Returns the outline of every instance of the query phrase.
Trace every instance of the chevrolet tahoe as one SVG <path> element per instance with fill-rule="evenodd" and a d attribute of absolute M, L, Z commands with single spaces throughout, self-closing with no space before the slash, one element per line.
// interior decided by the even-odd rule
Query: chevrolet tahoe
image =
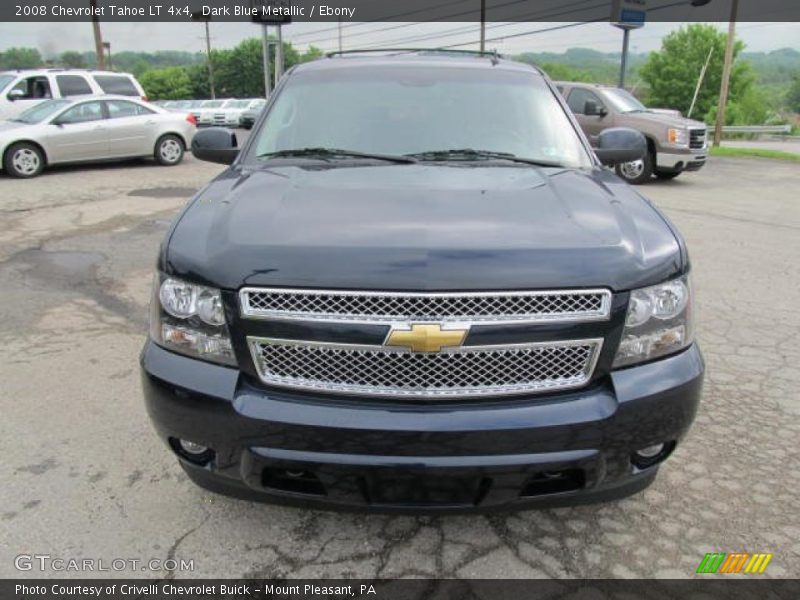
<path fill-rule="evenodd" d="M 554 84 L 535 67 L 480 53 L 407 52 L 337 54 L 295 67 L 285 75 L 241 148 L 233 131 L 216 127 L 196 134 L 192 147 L 197 158 L 230 165 L 191 199 L 172 224 L 160 248 L 151 304 L 150 333 L 140 358 L 144 398 L 155 429 L 191 479 L 204 488 L 239 497 L 305 506 L 383 511 L 452 512 L 528 508 L 613 500 L 646 488 L 686 434 L 700 401 L 704 364 L 694 336 L 690 265 L 685 242 L 672 223 L 653 205 L 605 166 L 641 158 L 647 145 L 639 131 L 614 128 L 602 132 L 593 150 Z"/>

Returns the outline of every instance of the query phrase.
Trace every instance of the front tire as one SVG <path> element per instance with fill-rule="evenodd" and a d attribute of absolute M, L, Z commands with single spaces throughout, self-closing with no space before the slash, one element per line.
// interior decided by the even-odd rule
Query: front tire
<path fill-rule="evenodd" d="M 630 184 L 639 185 L 648 182 L 652 177 L 654 170 L 654 158 L 652 152 L 648 151 L 641 160 L 620 164 L 615 167 L 617 175 Z"/>
<path fill-rule="evenodd" d="M 40 148 L 33 144 L 25 142 L 21 142 L 12 145 L 5 153 L 3 163 L 4 170 L 12 176 L 19 178 L 31 178 L 40 174 L 43 170 L 45 166 L 45 158 L 43 153 Z"/>
<path fill-rule="evenodd" d="M 156 143 L 154 151 L 154 158 L 160 164 L 166 166 L 173 166 L 179 164 L 183 159 L 185 151 L 184 142 L 177 136 L 172 134 L 168 134 L 161 137 Z"/>

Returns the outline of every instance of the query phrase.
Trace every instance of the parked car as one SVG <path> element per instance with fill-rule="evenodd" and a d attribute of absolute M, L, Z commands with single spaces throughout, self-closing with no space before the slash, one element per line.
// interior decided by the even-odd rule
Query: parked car
<path fill-rule="evenodd" d="M 105 96 L 76 99 L 60 99 L 46 100 L 15 117 L 0 124 L 0 156 L 2 160 L 2 169 L 12 176 L 28 178 L 39 175 L 46 166 L 67 163 L 104 161 L 136 157 L 153 157 L 160 165 L 173 166 L 181 162 L 186 146 L 191 143 L 195 130 L 194 116 L 178 116 L 156 106 L 126 96 Z"/>
<path fill-rule="evenodd" d="M 247 109 L 240 114 L 238 126 L 250 130 L 266 105 L 266 99 L 257 99 L 252 101 Z"/>
<path fill-rule="evenodd" d="M 0 72 L 0 120 L 9 119 L 46 100 L 50 99 L 106 95 L 111 94 L 135 97 L 146 101 L 147 97 L 142 87 L 133 75 L 126 73 L 76 69 L 27 69 L 25 70 Z"/>
<path fill-rule="evenodd" d="M 289 69 L 268 108 L 241 149 L 232 129 L 200 130 L 191 145 L 196 158 L 231 165 L 196 195 L 176 219 L 161 246 L 151 304 L 150 335 L 141 356 L 144 397 L 154 427 L 193 481 L 215 491 L 261 500 L 379 510 L 454 511 L 567 504 L 623 497 L 645 488 L 688 430 L 698 407 L 705 366 L 693 336 L 690 267 L 684 239 L 660 211 L 603 165 L 636 160 L 647 151 L 640 132 L 619 127 L 599 132 L 594 151 L 554 85 L 537 68 L 493 56 L 428 52 L 322 59 Z"/>
<path fill-rule="evenodd" d="M 617 174 L 630 183 L 639 184 L 649 181 L 653 175 L 661 179 L 673 179 L 685 171 L 697 171 L 705 165 L 708 155 L 707 128 L 704 123 L 685 118 L 675 111 L 668 111 L 664 109 L 649 109 L 627 91 L 616 87 L 585 83 L 567 82 L 556 83 L 584 131 L 591 140 L 606 128 L 622 126 L 637 129 L 645 135 L 648 143 L 648 152 L 642 159 L 617 165 Z"/>
<path fill-rule="evenodd" d="M 196 118 L 198 127 L 206 127 L 214 125 L 215 121 L 215 115 L 220 112 L 226 104 L 228 102 L 233 99 L 215 99 L 211 100 L 200 101 L 199 106 L 195 106 L 192 111 Z"/>

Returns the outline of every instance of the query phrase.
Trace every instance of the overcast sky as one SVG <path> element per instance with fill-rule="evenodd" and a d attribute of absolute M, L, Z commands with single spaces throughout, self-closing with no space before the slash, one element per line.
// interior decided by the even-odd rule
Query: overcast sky
<path fill-rule="evenodd" d="M 478 25 L 474 23 L 374 23 L 346 23 L 343 27 L 343 48 L 349 49 L 391 45 L 419 47 L 432 47 L 471 42 L 478 39 Z M 131 50 L 137 51 L 176 50 L 199 51 L 204 49 L 202 25 L 195 23 L 108 23 L 102 23 L 104 39 L 112 43 L 112 51 Z M 486 46 L 507 53 L 527 51 L 546 51 L 561 52 L 571 47 L 587 47 L 606 52 L 618 51 L 621 44 L 621 31 L 606 23 L 591 23 L 559 30 L 490 41 Z M 0 24 L 0 50 L 16 46 L 36 47 L 47 57 L 67 50 L 90 51 L 94 49 L 91 23 L 4 23 Z M 790 47 L 800 50 L 800 23 L 747 23 L 738 24 L 737 34 L 746 44 L 749 51 L 768 51 L 784 47 Z M 295 23 L 284 27 L 284 38 L 304 50 L 310 43 L 326 51 L 338 48 L 337 27 L 329 23 Z M 244 38 L 260 35 L 257 25 L 242 23 L 211 23 L 212 45 L 218 48 L 232 47 Z M 631 49 L 636 52 L 659 49 L 662 36 L 681 25 L 677 23 L 651 23 L 631 35 Z M 561 23 L 491 23 L 487 25 L 487 40 L 554 27 Z M 715 23 L 718 28 L 725 30 L 727 23 Z M 461 45 L 465 50 L 477 46 Z"/>

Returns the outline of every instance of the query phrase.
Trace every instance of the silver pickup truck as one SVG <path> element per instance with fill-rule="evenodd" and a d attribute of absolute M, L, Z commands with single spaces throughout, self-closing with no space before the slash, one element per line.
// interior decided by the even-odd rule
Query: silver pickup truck
<path fill-rule="evenodd" d="M 617 165 L 616 170 L 618 175 L 630 183 L 639 184 L 649 181 L 653 175 L 661 179 L 671 179 L 686 171 L 696 171 L 703 167 L 708 157 L 707 138 L 707 128 L 705 124 L 665 111 L 650 110 L 626 90 L 614 87 L 588 83 L 568 82 L 555 82 L 588 138 L 593 142 L 602 130 L 611 127 L 627 127 L 639 130 L 647 139 L 649 152 L 642 160 Z"/>

